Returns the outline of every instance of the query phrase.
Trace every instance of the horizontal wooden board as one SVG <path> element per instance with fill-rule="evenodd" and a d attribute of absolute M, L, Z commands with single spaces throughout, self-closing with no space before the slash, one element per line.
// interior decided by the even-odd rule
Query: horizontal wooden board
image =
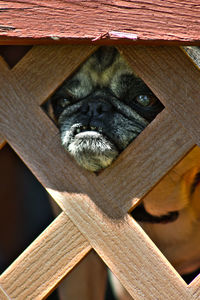
<path fill-rule="evenodd" d="M 90 1 L 41 0 L 23 1 L 16 0 L 10 1 L 0 1 L 0 40 L 1 44 L 21 44 L 77 42 L 98 43 L 104 42 L 111 43 L 121 42 L 144 43 L 185 43 L 200 42 L 200 33 L 199 29 L 200 21 L 200 0 L 168 0 L 164 1 L 160 0 L 134 0 L 126 1 L 127 0 L 114 1 L 110 0 Z"/>
<path fill-rule="evenodd" d="M 0 277 L 0 284 L 6 292 L 9 297 L 8 299 L 14 299 L 18 300 L 25 299 L 43 299 L 59 282 L 83 257 L 92 248 L 87 241 L 78 230 L 66 215 L 62 212 L 52 223 L 16 260 Z"/>

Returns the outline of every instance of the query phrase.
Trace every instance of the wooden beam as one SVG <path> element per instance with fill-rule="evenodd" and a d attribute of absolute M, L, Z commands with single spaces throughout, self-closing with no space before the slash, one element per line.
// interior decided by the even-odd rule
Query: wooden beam
<path fill-rule="evenodd" d="M 98 43 L 117 43 L 121 42 L 144 43 L 166 43 L 170 44 L 174 43 L 179 44 L 200 43 L 199 21 L 200 9 L 200 0 L 181 0 L 177 1 L 169 0 L 164 1 L 158 0 L 133 0 L 127 1 L 123 0 L 117 1 L 108 0 L 92 1 L 77 1 L 53 0 L 49 1 L 45 0 L 41 1 L 34 0 L 30 1 L 11 1 L 7 0 L 0 3 L 0 40 L 1 44 L 21 44 L 77 42 Z"/>

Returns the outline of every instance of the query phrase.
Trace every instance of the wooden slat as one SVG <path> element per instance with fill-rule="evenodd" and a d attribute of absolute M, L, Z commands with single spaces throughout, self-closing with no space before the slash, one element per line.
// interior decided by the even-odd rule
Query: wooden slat
<path fill-rule="evenodd" d="M 35 103 L 36 99 L 27 91 L 21 87 L 19 83 L 11 72 L 7 68 L 5 64 L 0 60 L 1 71 L 0 78 L 1 85 L 0 96 L 0 129 L 6 137 L 9 136 L 9 142 L 25 163 L 30 163 L 30 167 L 34 174 L 38 177 L 45 175 L 47 180 L 45 185 L 48 186 L 49 178 L 49 174 L 48 165 L 54 164 L 59 169 L 66 165 L 67 177 L 64 173 L 63 176 L 62 181 L 56 179 L 57 172 L 54 166 L 53 174 L 55 179 L 62 190 L 62 185 L 67 183 L 67 189 L 69 192 L 80 193 L 83 186 L 89 188 L 88 178 L 86 178 L 86 174 L 90 177 L 95 177 L 95 175 L 85 171 L 72 161 L 71 157 L 69 157 L 60 144 L 60 140 L 58 134 L 58 130 L 39 106 Z M 40 156 L 36 155 L 39 143 L 40 145 Z M 76 183 L 77 178 L 77 174 L 79 174 L 79 184 Z M 57 157 L 58 147 L 61 154 Z M 18 118 L 20 118 L 22 122 L 17 122 Z M 10 102 L 6 101 L 9 96 Z M 5 76 L 7 77 L 7 81 L 4 80 Z M 18 109 L 16 110 L 16 105 Z"/>
<path fill-rule="evenodd" d="M 194 296 L 195 297 L 197 298 L 195 299 L 200 299 L 200 274 L 196 279 L 192 281 L 192 282 L 189 286 L 189 290 L 190 288 L 191 292 Z"/>
<path fill-rule="evenodd" d="M 7 294 L 6 293 L 0 285 L 0 299 L 3 300 L 11 300 Z"/>
<path fill-rule="evenodd" d="M 192 141 L 187 141 L 187 137 L 183 129 L 175 124 L 171 126 L 172 123 L 170 117 L 164 111 L 156 121 L 152 123 L 145 133 L 131 145 L 130 150 L 137 149 L 136 154 L 137 158 L 127 149 L 115 164 L 98 178 L 75 165 L 63 150 L 60 159 L 60 166 L 62 166 L 64 161 L 68 169 L 68 189 L 70 192 L 73 186 L 74 191 L 81 191 L 84 193 L 90 194 L 102 209 L 111 215 L 116 213 L 121 214 L 125 212 L 149 190 L 174 163 L 193 146 Z M 17 105 L 20 115 L 21 122 L 14 125 L 13 130 L 14 137 L 18 126 L 20 136 L 20 149 L 15 149 L 24 160 L 28 159 L 29 163 L 32 165 L 31 160 L 38 160 L 39 157 L 30 158 L 30 152 L 37 152 L 37 143 L 33 141 L 31 150 L 27 151 L 29 157 L 24 158 L 25 148 L 28 146 L 26 141 L 31 137 L 35 137 L 39 142 L 41 134 L 41 127 L 44 130 L 44 137 L 42 137 L 43 157 L 42 161 L 46 160 L 46 154 L 48 148 L 52 152 L 51 161 L 58 165 L 57 150 L 52 148 L 56 147 L 60 142 L 58 137 L 56 128 L 49 123 L 47 118 L 40 109 L 35 107 L 34 102 L 38 102 L 38 98 L 29 93 L 30 88 L 28 83 L 28 89 L 21 96 L 21 91 L 17 82 L 15 86 L 19 101 Z M 8 130 L 12 131 L 11 123 L 16 119 L 16 100 L 13 100 L 13 106 L 8 106 L 8 112 L 9 116 L 5 116 L 3 121 L 7 123 Z M 140 166 L 140 174 L 144 164 L 138 165 L 138 154 L 141 160 L 148 165 L 143 172 L 145 177 L 137 177 L 136 181 L 132 180 L 131 183 L 127 184 L 127 179 L 138 173 L 134 171 Z M 41 89 L 48 90 L 50 82 L 42 82 L 43 87 L 34 85 L 34 90 L 37 95 Z M 4 92 L 3 98 L 9 97 L 12 100 L 13 94 L 13 87 L 11 82 L 9 91 Z M 3 76 L 11 77 L 18 76 L 17 72 L 7 75 L 7 66 L 3 64 L 1 68 L 3 73 L 3 65 L 5 72 Z M 102 190 L 98 191 L 99 197 L 94 196 L 95 188 L 95 184 L 99 184 L 102 182 Z M 87 175 L 87 180 L 84 176 L 79 178 L 79 188 L 76 186 L 76 176 L 77 172 Z M 104 198 L 105 188 L 110 195 L 109 206 L 105 204 Z M 25 114 L 30 123 L 22 124 Z M 121 189 L 121 182 L 126 182 L 126 189 Z M 2 82 L 2 87 L 8 88 L 9 78 L 7 83 Z M 149 130 L 155 132 L 153 139 L 149 134 Z M 38 170 L 31 169 L 39 177 Z M 141 155 L 146 152 L 146 161 Z M 5 108 L 2 109 L 2 118 L 5 113 Z M 152 147 L 154 147 L 154 158 L 152 155 Z M 36 113 L 34 121 L 33 119 L 34 110 Z M 167 133 L 169 141 L 164 137 Z M 50 65 L 46 65 L 47 69 L 52 67 Z M 44 166 L 43 162 L 36 164 Z M 146 144 L 142 143 L 145 137 Z M 113 174 L 116 179 L 113 183 Z M 61 59 L 63 57 L 63 53 L 60 53 Z M 29 104 L 27 110 L 27 98 Z M 6 101 L 4 105 L 10 105 Z M 45 133 L 49 132 L 48 137 Z M 157 145 L 154 140 L 158 141 Z M 5 77 L 2 77 L 3 82 Z M 46 62 L 47 53 L 45 59 Z M 12 116 L 12 110 L 14 115 Z M 149 180 L 150 175 L 151 181 Z"/>
<path fill-rule="evenodd" d="M 125 213 L 140 199 L 151 189 L 153 185 L 171 169 L 194 145 L 194 143 L 184 128 L 179 125 L 165 109 L 137 138 L 121 155 L 117 161 L 113 164 L 111 168 L 106 169 L 99 177 L 99 181 L 109 193 L 113 195 L 111 208 L 113 209 L 117 207 L 121 209 L 121 213 Z"/>
<path fill-rule="evenodd" d="M 104 40 L 109 40 L 109 36 L 112 42 L 121 40 L 126 33 L 133 34 L 133 36 L 128 35 L 128 40 L 135 42 L 150 42 L 168 43 L 177 42 L 188 43 L 200 40 L 199 26 L 200 4 L 200 0 L 181 0 L 177 1 L 169 0 L 164 1 L 158 0 L 154 0 L 114 1 L 110 0 L 106 1 L 101 0 L 97 1 L 75 1 L 53 0 L 49 1 L 45 0 L 41 1 L 34 0 L 30 1 L 11 1 L 1 1 L 0 30 L 1 43 L 10 43 L 14 44 L 19 43 L 29 44 L 47 42 L 57 42 L 87 41 L 91 43 L 91 41 L 102 36 Z M 118 31 L 114 34 L 112 31 Z"/>
<path fill-rule="evenodd" d="M 12 300 L 13 299 L 19 300 L 24 299 L 43 299 L 59 282 L 83 257 L 91 248 L 87 241 L 78 230 L 66 215 L 62 212 L 52 223 L 16 260 L 0 277 L 0 284 Z"/>
<path fill-rule="evenodd" d="M 125 47 L 121 46 L 119 48 L 127 58 L 130 64 L 139 76 L 144 80 L 163 103 L 170 113 L 188 132 L 196 144 L 200 145 L 200 107 L 199 103 L 200 95 L 200 72 L 191 62 L 191 61 L 179 47 L 137 47 L 129 46 Z"/>
<path fill-rule="evenodd" d="M 47 47 L 43 46 L 35 46 L 28 52 L 24 58 L 20 60 L 18 64 L 11 70 L 16 76 L 21 84 L 25 87 L 28 92 L 32 93 L 38 104 L 41 104 L 44 100 L 48 98 L 51 93 L 71 74 L 83 61 L 95 51 L 96 46 L 76 45 L 61 46 L 57 45 L 58 46 L 51 46 Z"/>
<path fill-rule="evenodd" d="M 88 239 L 91 245 L 114 272 L 135 299 L 146 299 L 151 295 L 152 299 L 191 299 L 190 295 L 185 288 L 186 284 L 177 274 L 171 266 L 138 225 L 127 214 L 124 218 L 112 219 L 105 215 L 95 203 L 101 202 L 106 208 L 113 197 L 111 193 L 106 191 L 103 186 L 96 177 L 75 165 L 61 147 L 60 142 L 57 136 L 57 130 L 42 111 L 39 107 L 34 106 L 32 99 L 27 107 L 27 97 L 31 98 L 15 79 L 13 74 L 10 74 L 3 64 L 1 64 L 0 85 L 1 85 L 0 96 L 0 128 L 8 141 L 29 167 L 55 198 L 59 205 L 64 209 L 66 214 L 70 217 L 80 230 Z M 4 100 L 9 98 L 9 102 Z M 6 76 L 7 81 L 3 80 Z"/>
<path fill-rule="evenodd" d="M 130 216 L 118 220 L 114 219 L 113 220 L 102 214 L 89 198 L 86 196 L 81 199 L 73 198 L 70 199 L 64 194 L 49 188 L 49 191 L 56 201 L 63 203 L 65 211 L 88 239 L 96 251 L 118 278 L 134 299 L 192 299 L 190 294 L 186 289 L 186 284 L 139 226 Z"/>
<path fill-rule="evenodd" d="M 173 120 L 170 119 L 170 115 L 166 116 L 164 112 L 164 117 L 160 116 L 145 131 L 146 135 L 139 139 L 128 148 L 117 162 L 112 168 L 105 171 L 99 178 L 107 189 L 114 189 L 113 177 L 117 173 L 115 184 L 116 190 L 112 207 L 116 205 L 126 211 L 134 204 L 135 200 L 142 197 L 146 191 L 148 186 L 157 182 L 160 177 L 164 175 L 173 165 L 179 159 L 192 147 L 193 143 L 189 141 L 188 137 L 184 129 L 176 124 L 172 127 Z M 28 90 L 34 90 L 34 96 L 39 104 L 43 102 L 58 84 L 57 82 L 63 80 L 73 69 L 72 60 L 75 66 L 79 64 L 76 58 L 80 56 L 80 52 L 84 52 L 85 57 L 92 52 L 95 48 L 80 46 L 54 46 L 48 47 L 36 46 L 26 56 L 12 71 Z M 138 166 L 143 174 L 143 177 L 147 180 L 142 180 L 135 174 L 134 171 Z M 126 194 L 122 189 L 118 189 L 122 182 L 126 183 Z M 135 147 L 139 150 L 135 153 L 137 160 L 131 153 Z M 134 177 L 134 173 L 136 177 L 127 185 L 127 178 Z M 168 132 L 168 140 L 163 136 Z M 154 138 L 149 133 L 153 130 Z M 37 76 L 34 74 L 40 74 L 42 80 Z M 145 147 L 143 142 L 144 138 L 146 143 Z M 152 162 L 154 162 L 154 166 L 152 171 Z M 49 62 L 51 67 L 46 67 Z M 143 162 L 147 165 L 145 167 L 141 162 Z M 147 179 L 151 176 L 151 182 Z M 73 53 L 73 57 L 71 57 L 70 53 Z M 141 165 L 137 165 L 139 160 Z M 154 142 L 156 139 L 157 143 Z"/>
<path fill-rule="evenodd" d="M 103 186 L 108 190 L 112 190 L 112 203 L 107 207 L 98 199 L 98 204 L 102 206 L 111 215 L 118 205 L 121 213 L 127 212 L 133 204 L 144 195 L 160 178 L 162 176 L 194 145 L 188 138 L 185 130 L 176 124 L 172 125 L 172 120 L 164 111 L 145 131 L 138 140 L 134 142 L 121 156 L 112 167 L 104 171 L 98 178 L 98 182 L 102 182 Z M 58 46 L 46 47 L 36 46 L 26 56 L 12 71 L 25 87 L 27 91 L 34 90 L 34 102 L 41 103 L 48 95 L 59 83 L 65 76 L 69 75 L 67 65 L 71 71 L 71 61 L 75 60 L 78 66 L 77 56 L 80 56 L 79 52 L 84 52 L 85 57 L 88 50 L 90 54 L 95 48 L 80 46 L 75 48 L 71 46 Z M 140 168 L 138 172 L 143 174 L 143 178 L 137 176 L 135 172 L 136 168 Z M 120 188 L 123 181 L 126 186 L 126 193 Z M 39 74 L 43 71 L 41 80 L 34 74 Z M 134 178 L 128 185 L 126 180 L 131 177 Z M 69 52 L 73 53 L 73 57 L 67 56 Z M 154 137 L 148 133 L 153 131 Z M 132 156 L 132 151 L 136 148 L 137 149 Z M 113 175 L 117 179 L 113 183 Z M 65 61 L 64 68 L 60 65 Z M 168 139 L 164 138 L 167 132 Z M 53 70 L 57 70 L 59 75 Z M 93 178 L 91 184 L 94 185 Z M 55 63 L 58 59 L 59 63 Z M 51 64 L 47 63 L 51 60 Z M 29 104 L 31 98 L 29 96 Z M 148 180 L 151 176 L 151 181 Z M 145 139 L 145 145 L 143 142 Z M 56 65 L 60 66 L 57 68 Z M 157 143 L 154 142 L 156 139 Z"/>

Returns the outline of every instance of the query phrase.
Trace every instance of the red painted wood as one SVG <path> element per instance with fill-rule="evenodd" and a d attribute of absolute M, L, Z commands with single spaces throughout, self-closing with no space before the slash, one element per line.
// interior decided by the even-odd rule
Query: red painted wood
<path fill-rule="evenodd" d="M 0 43 L 15 44 L 33 44 L 37 43 L 90 42 L 95 39 L 95 43 L 107 43 L 112 42 L 117 43 L 126 41 L 136 43 L 183 43 L 187 44 L 194 43 L 200 44 L 200 0 L 131 0 L 127 1 L 123 0 L 116 1 L 110 0 L 89 1 L 69 0 L 30 0 L 9 0 L 7 1 L 0 1 Z"/>

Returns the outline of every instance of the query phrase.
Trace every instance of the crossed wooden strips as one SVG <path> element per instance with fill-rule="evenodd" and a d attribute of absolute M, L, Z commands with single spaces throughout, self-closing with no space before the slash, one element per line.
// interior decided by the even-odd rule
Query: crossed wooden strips
<path fill-rule="evenodd" d="M 128 212 L 194 145 L 200 145 L 200 75 L 199 71 L 181 49 L 177 47 L 118 46 L 118 50 L 122 53 L 136 72 L 141 77 L 164 104 L 165 108 L 156 118 L 119 157 L 111 167 L 96 175 L 80 168 L 69 156 L 61 146 L 57 128 L 40 106 L 71 73 L 89 56 L 97 49 L 93 46 L 66 45 L 62 46 L 35 46 L 26 55 L 11 71 L 4 61 L 0 59 L 0 133 L 13 148 L 59 205 L 63 211 L 52 223 L 18 258 L 0 277 L 0 299 L 43 299 L 73 267 L 93 248 L 118 278 L 134 299 L 200 299 L 200 275 L 188 286 Z"/>

